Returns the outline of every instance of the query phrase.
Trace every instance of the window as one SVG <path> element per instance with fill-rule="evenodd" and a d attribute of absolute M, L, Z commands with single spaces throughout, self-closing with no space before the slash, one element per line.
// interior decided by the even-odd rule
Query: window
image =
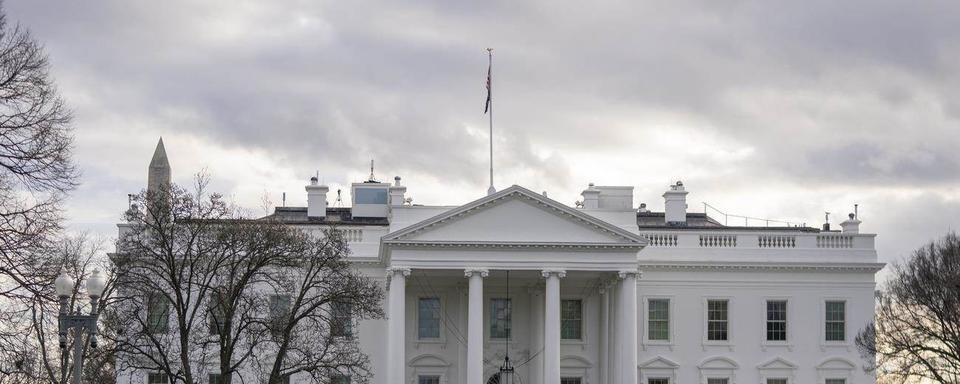
<path fill-rule="evenodd" d="M 669 379 L 667 378 L 649 378 L 647 382 L 647 384 L 669 384 Z"/>
<path fill-rule="evenodd" d="M 729 378 L 708 378 L 707 380 L 707 384 L 729 384 Z"/>
<path fill-rule="evenodd" d="M 226 384 L 227 382 L 223 376 L 219 374 L 209 374 L 208 377 L 208 383 L 211 384 Z"/>
<path fill-rule="evenodd" d="M 572 299 L 570 300 L 561 300 L 561 340 L 582 340 L 582 300 L 576 299 Z"/>
<path fill-rule="evenodd" d="M 771 300 L 766 302 L 767 307 L 766 314 L 766 341 L 787 341 L 787 301 L 783 300 Z"/>
<path fill-rule="evenodd" d="M 346 375 L 334 375 L 332 376 L 331 377 L 331 384 L 350 384 L 351 382 L 351 377 Z"/>
<path fill-rule="evenodd" d="M 169 382 L 167 374 L 157 373 L 148 373 L 147 378 L 147 384 L 168 384 Z"/>
<path fill-rule="evenodd" d="M 510 299 L 491 299 L 490 324 L 490 339 L 509 339 L 511 336 L 511 327 L 512 307 Z"/>
<path fill-rule="evenodd" d="M 666 341 L 669 340 L 669 299 L 650 299 L 648 302 L 648 340 Z"/>
<path fill-rule="evenodd" d="M 844 384 L 846 383 L 846 379 L 840 378 L 838 379 L 827 379 L 825 380 L 825 384 Z"/>
<path fill-rule="evenodd" d="M 788 380 L 785 378 L 770 378 L 766 379 L 766 384 L 788 384 Z"/>
<path fill-rule="evenodd" d="M 214 292 L 211 297 L 208 308 L 209 317 L 209 331 L 211 335 L 220 335 L 220 332 L 226 328 L 226 309 L 219 292 L 215 291 Z"/>
<path fill-rule="evenodd" d="M 357 188 L 355 191 L 355 204 L 387 204 L 387 189 Z"/>
<path fill-rule="evenodd" d="M 826 341 L 845 341 L 845 301 L 827 301 L 825 305 L 825 331 Z"/>
<path fill-rule="evenodd" d="M 436 339 L 440 338 L 441 309 L 440 298 L 420 298 L 418 304 L 418 337 L 421 339 Z"/>
<path fill-rule="evenodd" d="M 348 337 L 352 336 L 352 307 L 349 303 L 335 302 L 331 306 L 332 317 L 331 332 L 331 336 L 335 336 Z"/>
<path fill-rule="evenodd" d="M 440 376 L 432 375 L 430 376 L 419 376 L 418 379 L 418 384 L 440 384 Z"/>
<path fill-rule="evenodd" d="M 278 338 L 282 331 L 290 311 L 291 303 L 291 299 L 289 295 L 271 295 L 269 298 L 269 323 L 271 334 Z"/>
<path fill-rule="evenodd" d="M 728 308 L 729 300 L 708 300 L 707 305 L 707 340 L 714 341 L 727 341 L 729 336 L 728 331 Z"/>
<path fill-rule="evenodd" d="M 579 377 L 562 377 L 560 381 L 561 384 L 581 384 L 583 380 Z"/>
<path fill-rule="evenodd" d="M 161 294 L 155 292 L 147 295 L 147 331 L 152 334 L 163 334 L 169 332 L 169 301 Z"/>

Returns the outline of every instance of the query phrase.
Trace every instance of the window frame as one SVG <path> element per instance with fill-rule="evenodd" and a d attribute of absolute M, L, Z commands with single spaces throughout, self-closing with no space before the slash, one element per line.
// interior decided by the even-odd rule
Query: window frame
<path fill-rule="evenodd" d="M 274 300 L 278 298 L 286 298 L 287 302 L 286 307 L 286 314 L 281 315 L 289 315 L 289 313 L 292 308 L 292 297 L 288 294 L 275 293 L 268 295 L 268 324 L 270 324 L 270 332 L 273 337 L 278 337 L 280 331 L 278 328 L 285 326 L 281 321 L 287 319 L 280 319 L 280 314 L 274 313 L 275 309 Z"/>
<path fill-rule="evenodd" d="M 795 323 L 793 312 L 793 300 L 792 296 L 764 296 L 760 304 L 761 306 L 761 319 L 760 336 L 761 344 L 764 348 L 769 347 L 783 347 L 792 348 L 793 334 L 792 328 Z M 785 323 L 786 329 L 786 340 L 767 340 L 767 306 L 769 301 L 782 301 L 786 302 L 786 309 Z"/>
<path fill-rule="evenodd" d="M 417 375 L 416 376 L 416 383 L 418 384 L 422 384 L 422 380 L 426 378 L 436 378 L 436 383 L 439 384 L 443 384 L 443 375 L 437 374 L 419 374 Z"/>
<path fill-rule="evenodd" d="M 729 296 L 705 296 L 702 300 L 702 309 L 701 313 L 702 319 L 701 323 L 702 333 L 702 344 L 706 346 L 725 346 L 733 348 L 733 340 L 735 335 L 733 326 L 735 318 L 734 313 L 735 301 L 733 297 Z M 727 340 L 711 340 L 708 338 L 709 322 L 709 302 L 718 300 L 727 302 L 727 317 L 726 321 L 727 325 Z"/>
<path fill-rule="evenodd" d="M 513 326 L 514 315 L 513 312 L 513 297 L 504 296 L 492 296 L 487 299 L 487 309 L 486 313 L 487 325 L 485 328 L 485 332 L 487 336 L 487 341 L 493 343 L 512 342 L 515 334 Z M 507 337 L 494 337 L 493 331 L 494 317 L 494 302 L 499 300 L 506 300 L 508 303 L 508 307 L 509 315 L 507 320 L 509 328 Z"/>
<path fill-rule="evenodd" d="M 147 372 L 145 378 L 147 384 L 170 384 L 169 376 L 165 373 L 161 372 Z M 157 381 L 151 380 L 151 376 L 156 375 L 162 379 L 161 381 Z"/>
<path fill-rule="evenodd" d="M 210 291 L 210 296 L 208 299 L 207 308 L 209 317 L 207 323 L 209 336 L 220 336 L 226 325 L 226 317 L 225 304 L 223 304 L 223 296 L 220 291 L 224 288 L 215 288 Z M 217 321 L 217 314 L 223 317 L 222 321 Z M 220 308 L 221 312 L 215 312 Z M 231 330 L 227 329 L 228 333 Z"/>
<path fill-rule="evenodd" d="M 659 377 L 647 377 L 646 380 L 646 384 L 654 384 L 650 382 L 653 380 L 663 380 L 667 383 L 665 384 L 669 384 L 671 383 L 671 379 L 668 377 L 661 377 L 657 376 Z"/>
<path fill-rule="evenodd" d="M 819 318 L 818 318 L 820 333 L 820 342 L 822 347 L 837 346 L 849 346 L 851 342 L 850 327 L 850 311 L 851 301 L 849 297 L 831 296 L 821 297 L 819 304 Z M 826 318 L 828 302 L 844 302 L 844 340 L 827 340 L 827 322 Z"/>
<path fill-rule="evenodd" d="M 330 336 L 333 337 L 352 339 L 356 336 L 356 331 L 354 321 L 354 309 L 352 303 L 334 301 L 330 303 L 331 316 L 334 320 L 342 320 L 331 324 Z M 347 307 L 348 311 L 347 310 L 346 322 L 342 321 L 343 316 L 342 313 L 338 314 L 336 308 L 341 305 Z M 334 329 L 339 331 L 334 335 Z M 340 328 L 345 324 L 346 324 L 345 328 Z M 341 333 L 341 329 L 346 331 Z"/>
<path fill-rule="evenodd" d="M 170 330 L 169 321 L 171 304 L 167 297 L 158 292 L 147 292 L 145 300 L 146 312 L 145 317 L 146 325 L 145 327 L 148 332 L 155 335 L 168 334 Z M 155 323 L 151 318 L 152 308 L 154 303 L 164 303 L 165 320 L 162 324 L 162 327 L 160 325 L 159 318 L 155 325 Z M 160 331 L 155 328 L 155 327 L 162 328 Z"/>
<path fill-rule="evenodd" d="M 583 384 L 584 380 L 583 376 L 571 376 L 567 375 L 569 376 L 561 376 L 560 379 L 560 383 L 562 384 L 564 380 L 576 380 L 579 384 Z"/>
<path fill-rule="evenodd" d="M 586 304 L 584 297 L 577 297 L 573 296 L 565 297 L 562 296 L 560 302 L 560 318 L 561 344 L 571 344 L 584 343 L 586 340 L 586 312 L 585 308 Z M 563 301 L 579 301 L 580 305 L 580 309 L 579 322 L 580 326 L 578 331 L 580 337 L 576 339 L 567 339 L 563 338 Z"/>
<path fill-rule="evenodd" d="M 661 295 L 654 295 L 652 296 L 644 296 L 643 299 L 643 313 L 642 311 L 643 326 L 642 330 L 643 336 L 642 340 L 644 345 L 673 345 L 675 337 L 674 332 L 675 328 L 674 323 L 674 303 L 675 301 L 673 296 Z M 650 300 L 667 300 L 667 314 L 668 340 L 652 340 L 649 338 L 650 314 Z"/>
<path fill-rule="evenodd" d="M 415 297 L 416 309 L 414 315 L 414 324 L 416 324 L 416 343 L 445 343 L 445 325 L 443 320 L 445 301 L 442 295 L 424 295 Z M 438 337 L 434 338 L 423 338 L 420 334 L 420 302 L 424 299 L 437 299 L 439 306 L 439 324 Z"/>

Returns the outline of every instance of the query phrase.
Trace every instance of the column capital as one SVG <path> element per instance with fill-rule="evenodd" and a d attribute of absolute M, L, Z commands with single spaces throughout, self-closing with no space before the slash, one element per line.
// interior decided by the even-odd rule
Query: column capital
<path fill-rule="evenodd" d="M 486 268 L 468 268 L 464 270 L 464 275 L 467 279 L 471 277 L 475 274 L 479 275 L 482 278 L 486 278 L 489 274 L 489 270 Z"/>
<path fill-rule="evenodd" d="M 633 277 L 639 280 L 642 276 L 642 272 L 637 269 L 632 269 L 630 270 L 622 270 L 618 271 L 618 276 L 620 279 L 624 279 L 628 277 Z"/>
<path fill-rule="evenodd" d="M 552 275 L 554 274 L 559 278 L 565 278 L 566 274 L 566 270 L 560 269 L 545 269 L 541 271 L 541 274 L 543 278 L 548 278 Z"/>
<path fill-rule="evenodd" d="M 411 268 L 402 266 L 392 266 L 385 269 L 389 278 L 397 274 L 402 274 L 405 278 L 411 274 Z"/>

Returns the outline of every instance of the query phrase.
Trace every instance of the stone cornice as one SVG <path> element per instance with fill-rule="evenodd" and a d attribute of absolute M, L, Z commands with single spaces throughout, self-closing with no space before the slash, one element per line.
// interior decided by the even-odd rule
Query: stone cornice
<path fill-rule="evenodd" d="M 498 249 L 562 249 L 569 250 L 573 249 L 588 250 L 635 250 L 639 251 L 643 246 L 642 244 L 618 243 L 568 243 L 552 242 L 548 243 L 542 242 L 465 242 L 449 241 L 385 240 L 383 245 L 389 245 L 395 248 L 475 248 Z"/>
<path fill-rule="evenodd" d="M 650 263 L 640 262 L 638 267 L 642 270 L 769 270 L 792 271 L 857 272 L 868 272 L 875 273 L 881 270 L 886 264 L 882 263 L 760 263 L 738 262 L 690 262 L 662 263 Z"/>
<path fill-rule="evenodd" d="M 464 277 L 469 278 L 471 278 L 474 274 L 478 275 L 482 278 L 486 278 L 489 274 L 489 270 L 486 268 L 468 268 L 464 270 Z"/>

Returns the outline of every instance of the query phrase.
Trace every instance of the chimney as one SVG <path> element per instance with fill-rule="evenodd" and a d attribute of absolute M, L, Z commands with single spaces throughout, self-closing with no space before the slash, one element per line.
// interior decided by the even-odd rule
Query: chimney
<path fill-rule="evenodd" d="M 599 209 L 599 202 L 600 190 L 596 189 L 593 183 L 589 183 L 588 188 L 584 190 L 581 194 L 583 198 L 583 209 Z"/>
<path fill-rule="evenodd" d="M 327 192 L 329 191 L 329 187 L 325 185 L 318 185 L 318 177 L 311 177 L 309 185 L 305 187 L 307 194 L 307 214 L 308 218 L 325 218 L 327 205 Z"/>
<path fill-rule="evenodd" d="M 686 212 L 687 208 L 686 199 L 687 192 L 685 190 L 682 181 L 678 181 L 669 187 L 671 188 L 663 194 L 665 201 L 665 224 L 675 226 L 686 226 Z"/>
<path fill-rule="evenodd" d="M 395 176 L 394 178 L 395 184 L 389 188 L 389 200 L 390 206 L 402 206 L 404 203 L 404 195 L 406 191 L 406 187 L 401 185 L 401 176 Z"/>
<path fill-rule="evenodd" d="M 853 212 L 848 215 L 849 219 L 845 221 L 840 224 L 843 232 L 845 233 L 858 234 L 859 232 L 859 226 L 861 222 Z"/>

